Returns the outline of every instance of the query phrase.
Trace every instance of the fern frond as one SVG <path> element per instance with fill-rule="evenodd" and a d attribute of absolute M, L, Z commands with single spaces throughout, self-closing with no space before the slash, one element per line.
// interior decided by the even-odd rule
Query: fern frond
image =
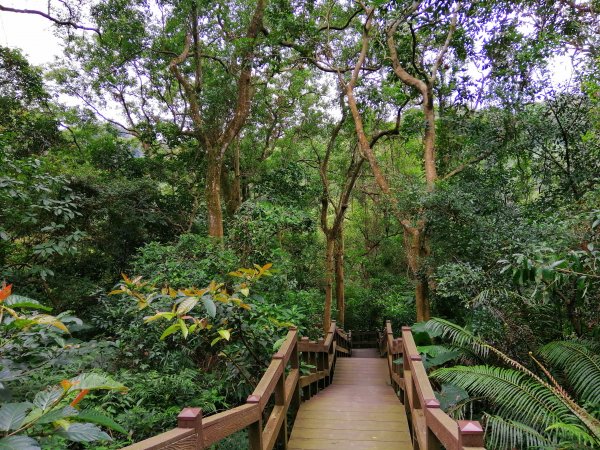
<path fill-rule="evenodd" d="M 456 366 L 449 368 L 442 368 L 433 372 L 431 376 L 445 383 L 452 383 L 466 390 L 469 394 L 484 397 L 497 407 L 495 412 L 506 419 L 525 423 L 529 426 L 541 430 L 557 422 L 567 422 L 572 416 L 569 409 L 552 391 L 523 373 L 512 369 L 487 366 Z"/>
<path fill-rule="evenodd" d="M 576 443 L 587 447 L 596 448 L 600 445 L 600 440 L 595 439 L 592 435 L 590 435 L 584 427 L 576 424 L 558 422 L 548 427 L 545 431 L 556 431 L 560 432 L 560 442 L 563 444 L 571 444 Z"/>
<path fill-rule="evenodd" d="M 576 341 L 556 341 L 548 344 L 541 348 L 540 355 L 551 364 L 563 371 L 575 392 L 582 402 L 600 403 L 600 355 L 594 353 L 588 349 L 586 345 Z"/>
<path fill-rule="evenodd" d="M 434 318 L 426 323 L 426 329 L 430 329 L 443 336 L 448 337 L 454 341 L 455 345 L 469 345 L 475 350 L 485 357 L 491 351 L 507 364 L 526 375 L 550 392 L 580 420 L 585 424 L 589 431 L 593 434 L 595 438 L 600 439 L 600 421 L 574 401 L 566 391 L 561 386 L 554 386 L 545 381 L 522 364 L 487 343 L 467 330 L 444 319 Z"/>
<path fill-rule="evenodd" d="M 507 449 L 512 448 L 525 448 L 529 449 L 538 448 L 555 448 L 556 441 L 544 436 L 537 430 L 522 423 L 512 420 L 506 420 L 499 416 L 486 414 L 486 436 L 487 446 L 490 448 Z"/>
<path fill-rule="evenodd" d="M 480 357 L 487 358 L 490 346 L 485 342 L 461 326 L 440 318 L 433 318 L 425 324 L 425 328 L 427 331 L 431 331 L 445 338 L 450 339 L 453 344 L 459 347 L 467 347 L 472 348 Z"/>

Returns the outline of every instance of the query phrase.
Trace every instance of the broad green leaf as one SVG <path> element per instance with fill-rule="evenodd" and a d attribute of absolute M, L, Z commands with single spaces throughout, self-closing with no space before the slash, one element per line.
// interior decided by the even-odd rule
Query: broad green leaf
<path fill-rule="evenodd" d="M 109 378 L 103 375 L 92 373 L 82 374 L 68 381 L 73 385 L 69 388 L 72 390 L 111 390 L 126 391 L 127 389 L 124 385 Z"/>
<path fill-rule="evenodd" d="M 175 316 L 175 314 L 170 312 L 159 312 L 152 316 L 148 316 L 144 317 L 144 321 L 147 323 L 160 319 L 164 319 L 169 320 L 173 319 Z"/>
<path fill-rule="evenodd" d="M 106 427 L 124 434 L 127 434 L 127 430 L 120 425 L 111 418 L 96 410 L 88 409 L 80 412 L 75 418 L 74 420 L 94 423 Z"/>
<path fill-rule="evenodd" d="M 37 393 L 33 401 L 34 405 L 44 411 L 50 408 L 56 402 L 60 399 L 63 394 L 63 390 L 59 388 L 52 388 L 54 389 L 42 391 Z"/>
<path fill-rule="evenodd" d="M 224 339 L 228 341 L 230 340 L 230 331 L 225 329 L 222 329 L 218 330 L 219 335 Z"/>
<path fill-rule="evenodd" d="M 23 296 L 11 294 L 4 302 L 4 305 L 9 306 L 12 308 L 19 308 L 36 309 L 46 311 L 51 311 L 52 308 L 43 305 L 36 300 Z"/>
<path fill-rule="evenodd" d="M 211 346 L 213 346 L 217 343 L 222 340 L 222 337 L 220 336 L 218 336 L 211 341 Z"/>
<path fill-rule="evenodd" d="M 11 436 L 9 437 L 5 437 L 0 439 L 0 450 L 41 450 L 41 448 L 36 440 L 30 437 L 26 436 Z"/>
<path fill-rule="evenodd" d="M 32 404 L 28 402 L 24 402 L 20 403 L 14 403 L 4 404 L 0 409 L 0 431 L 4 431 L 15 430 L 19 428 L 23 422 L 32 406 Z"/>
<path fill-rule="evenodd" d="M 440 402 L 440 406 L 442 410 L 446 411 L 469 397 L 468 393 L 463 389 L 455 385 L 451 384 L 443 384 L 442 387 L 441 392 L 435 392 L 437 398 Z"/>
<path fill-rule="evenodd" d="M 176 331 L 180 329 L 180 324 L 177 322 L 173 324 L 166 329 L 164 331 L 160 337 L 160 340 L 163 340 L 170 335 L 176 332 Z"/>
<path fill-rule="evenodd" d="M 41 424 L 56 422 L 69 417 L 73 417 L 78 414 L 78 410 L 70 406 L 64 406 L 66 407 L 54 409 L 42 415 L 37 419 L 36 423 Z M 32 416 L 34 412 L 27 417 L 27 422 L 35 420 Z M 37 411 L 41 410 L 36 410 Z"/>
<path fill-rule="evenodd" d="M 61 321 L 55 317 L 51 315 L 43 314 L 38 314 L 31 318 L 35 323 L 43 325 L 49 325 L 68 333 L 69 331 L 65 325 Z"/>
<path fill-rule="evenodd" d="M 112 440 L 111 437 L 97 426 L 91 423 L 73 423 L 67 428 L 69 429 L 59 431 L 58 434 L 72 441 L 79 442 L 91 442 L 99 440 Z"/>
<path fill-rule="evenodd" d="M 207 311 L 207 312 L 211 317 L 215 317 L 216 313 L 216 306 L 213 300 L 208 296 L 203 296 L 202 299 L 204 306 Z"/>
<path fill-rule="evenodd" d="M 178 322 L 184 338 L 187 338 L 189 331 L 186 324 L 185 324 L 184 320 L 180 319 L 178 319 Z"/>
<path fill-rule="evenodd" d="M 194 297 L 185 297 L 179 304 L 176 311 L 178 315 L 182 315 L 186 314 L 194 308 L 198 302 L 198 299 Z"/>

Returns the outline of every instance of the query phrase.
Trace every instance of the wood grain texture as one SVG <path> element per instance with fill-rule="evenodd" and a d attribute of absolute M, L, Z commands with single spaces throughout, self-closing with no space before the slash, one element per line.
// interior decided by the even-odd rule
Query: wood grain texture
<path fill-rule="evenodd" d="M 389 379 L 386 360 L 378 358 L 337 358 L 335 376 L 331 385 L 310 400 L 302 404 L 295 421 L 288 447 L 290 449 L 393 449 L 404 450 L 413 449 L 404 408 L 397 398 L 389 383 Z"/>

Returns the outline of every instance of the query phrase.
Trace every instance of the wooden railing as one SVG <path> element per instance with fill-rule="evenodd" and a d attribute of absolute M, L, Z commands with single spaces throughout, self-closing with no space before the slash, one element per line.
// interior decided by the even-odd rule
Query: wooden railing
<path fill-rule="evenodd" d="M 440 403 L 436 398 L 418 350 L 414 341 L 410 327 L 402 327 L 402 338 L 394 338 L 391 322 L 387 321 L 380 345 L 381 354 L 387 354 L 387 359 L 391 382 L 405 407 L 412 434 L 414 448 L 424 450 L 432 450 L 444 448 L 448 450 L 483 450 L 484 442 L 484 432 L 481 424 L 477 421 L 460 420 L 456 421 L 440 409 Z"/>
<path fill-rule="evenodd" d="M 352 331 L 352 342 L 353 348 L 376 348 L 380 339 L 380 333 L 376 331 Z"/>
<path fill-rule="evenodd" d="M 179 415 L 177 428 L 171 430 L 127 447 L 126 450 L 148 450 L 153 449 L 188 450 L 205 449 L 234 433 L 248 428 L 249 450 L 271 450 L 279 440 L 286 449 L 288 438 L 287 416 L 291 405 L 296 410 L 302 400 L 307 400 L 321 389 L 329 385 L 332 379 L 337 356 L 351 356 L 351 334 L 342 332 L 334 321 L 325 337 L 316 341 L 310 341 L 306 338 L 298 341 L 298 330 L 294 327 L 290 328 L 285 341 L 277 352 L 273 356 L 269 366 L 256 387 L 244 405 L 204 418 L 200 408 L 184 408 Z M 304 369 L 310 372 L 305 375 L 301 375 L 300 359 L 310 366 Z"/>

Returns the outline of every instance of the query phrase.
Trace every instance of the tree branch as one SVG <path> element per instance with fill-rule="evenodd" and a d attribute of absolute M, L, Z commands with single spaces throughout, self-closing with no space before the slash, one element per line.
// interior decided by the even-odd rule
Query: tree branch
<path fill-rule="evenodd" d="M 438 70 L 449 47 L 451 40 L 456 29 L 457 22 L 458 18 L 458 12 L 462 3 L 458 2 L 455 8 L 452 16 L 449 30 L 446 39 L 435 60 L 435 62 L 432 68 L 430 83 L 433 85 L 437 76 Z"/>
<path fill-rule="evenodd" d="M 456 175 L 461 172 L 468 167 L 481 161 L 492 155 L 494 153 L 493 149 L 487 152 L 460 165 L 445 175 L 441 180 L 446 180 Z"/>
<path fill-rule="evenodd" d="M 97 28 L 85 26 L 76 23 L 70 20 L 62 20 L 57 18 L 38 10 L 22 9 L 18 9 L 0 5 L 0 11 L 10 12 L 22 14 L 38 15 L 43 17 L 61 26 L 68 26 L 74 28 L 88 31 L 92 31 L 96 33 L 101 37 L 101 32 Z"/>

